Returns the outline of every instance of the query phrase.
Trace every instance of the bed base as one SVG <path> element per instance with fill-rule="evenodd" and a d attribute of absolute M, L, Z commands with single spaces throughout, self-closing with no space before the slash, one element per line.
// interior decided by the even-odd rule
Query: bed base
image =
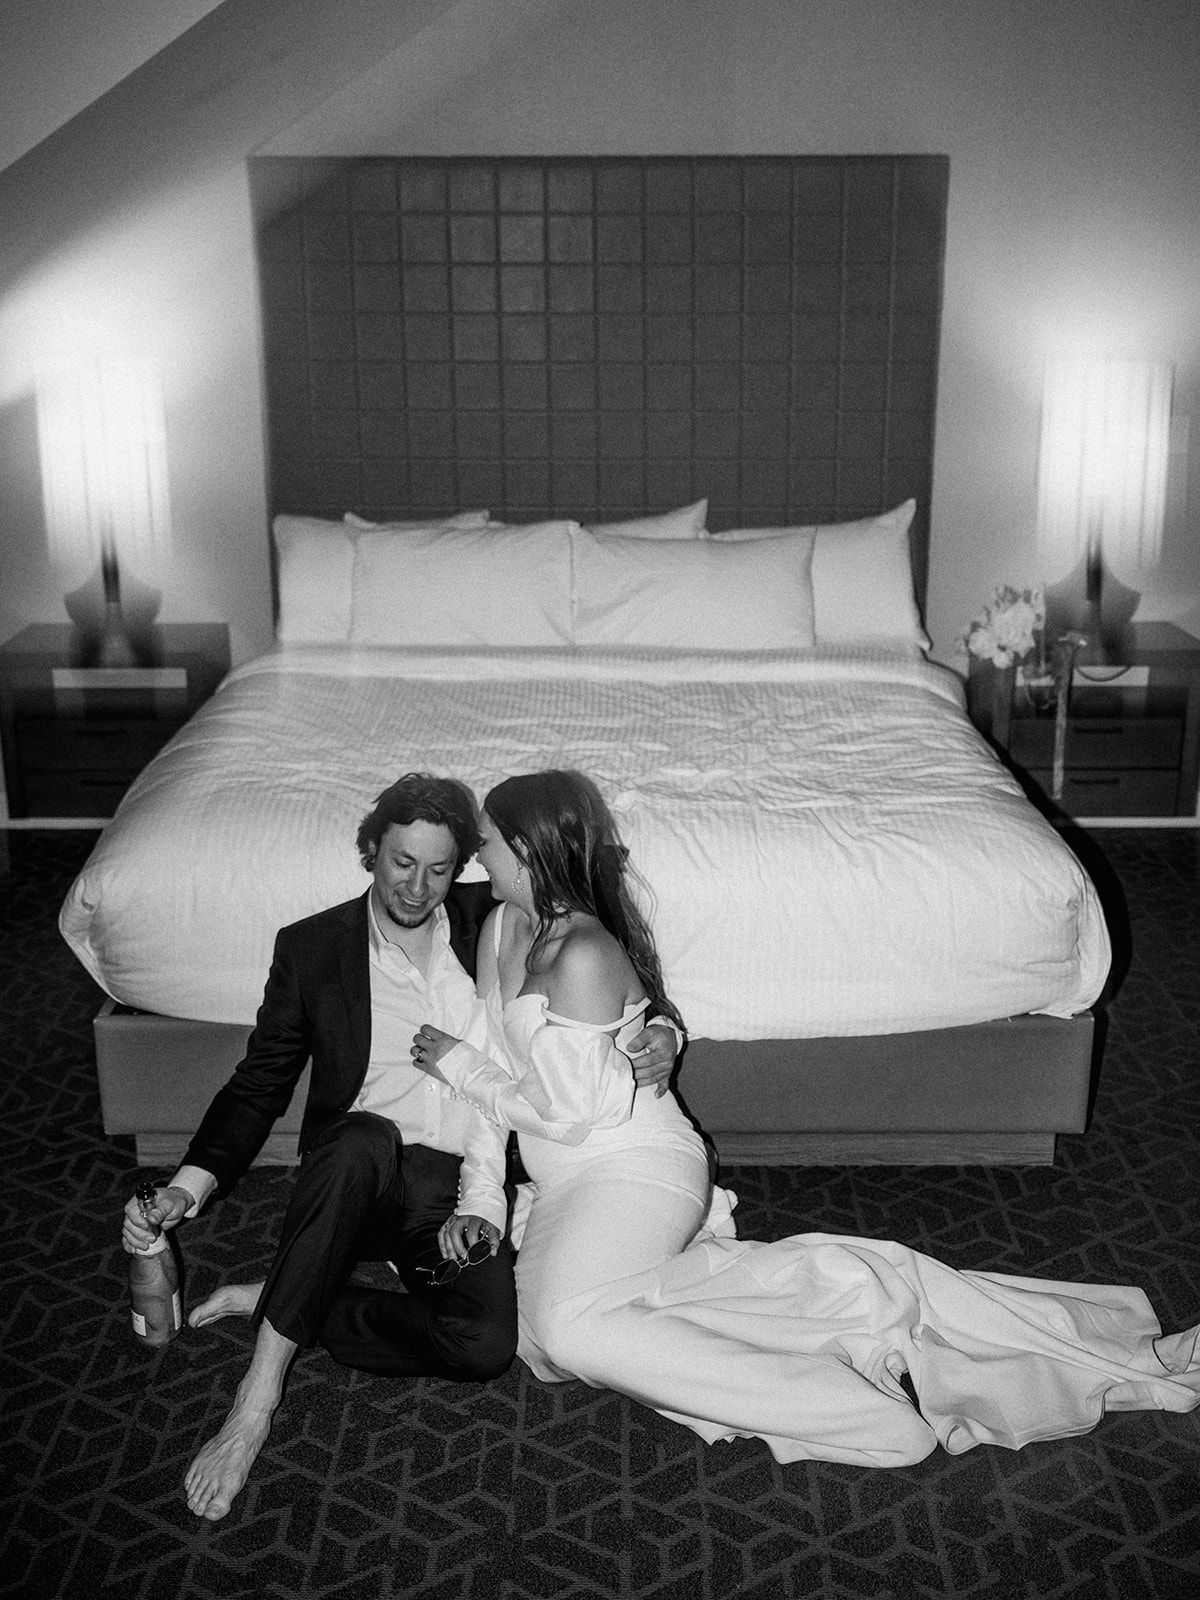
<path fill-rule="evenodd" d="M 1096 1051 L 1094 1017 L 1088 1012 L 1070 1020 L 1030 1015 L 956 1028 L 898 1035 L 794 1040 L 691 1041 L 681 1071 L 682 1098 L 695 1121 L 712 1137 L 724 1165 L 1052 1165 L 1058 1133 L 1082 1133 L 1087 1126 Z M 93 1022 L 104 1132 L 134 1137 L 139 1166 L 170 1166 L 178 1160 L 211 1099 L 241 1057 L 250 1031 L 247 1026 L 205 1023 L 134 1011 L 107 1001 Z M 308 1071 L 258 1159 L 261 1164 L 293 1164 Z"/>

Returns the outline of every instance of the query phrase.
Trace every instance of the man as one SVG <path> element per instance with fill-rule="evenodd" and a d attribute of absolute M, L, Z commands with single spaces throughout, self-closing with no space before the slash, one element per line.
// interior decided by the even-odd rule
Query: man
<path fill-rule="evenodd" d="M 133 1198 L 125 1206 L 122 1242 L 128 1252 L 148 1246 L 154 1224 L 169 1229 L 230 1189 L 253 1161 L 311 1056 L 312 1072 L 299 1143 L 301 1162 L 266 1282 L 224 1286 L 194 1308 L 187 1321 L 195 1328 L 229 1314 L 253 1315 L 258 1329 L 252 1358 L 222 1430 L 200 1450 L 184 1479 L 190 1510 L 212 1521 L 226 1515 L 266 1440 L 294 1352 L 318 1342 L 342 1364 L 390 1376 L 432 1376 L 482 1382 L 507 1370 L 516 1349 L 516 1310 L 511 1251 L 506 1241 L 505 1135 L 450 1090 L 417 1072 L 410 1059 L 411 1039 L 425 1021 L 482 1046 L 486 1035 L 472 980 L 478 930 L 491 902 L 488 885 L 455 882 L 479 842 L 474 803 L 464 785 L 412 772 L 384 791 L 358 830 L 358 852 L 373 881 L 364 895 L 280 930 L 259 1016 L 242 1062 L 213 1100 L 170 1183 L 158 1189 L 146 1219 Z M 674 1032 L 655 1024 L 639 1040 L 638 1083 L 658 1083 L 668 1075 L 675 1050 Z M 361 1259 L 392 1262 L 408 1293 L 350 1285 L 350 1273 Z M 437 1230 L 456 1212 L 471 1265 L 444 1263 Z"/>

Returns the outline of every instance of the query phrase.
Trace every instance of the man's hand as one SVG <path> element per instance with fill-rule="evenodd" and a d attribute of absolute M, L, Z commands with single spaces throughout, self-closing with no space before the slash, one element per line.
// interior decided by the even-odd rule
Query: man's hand
<path fill-rule="evenodd" d="M 149 1208 L 145 1219 L 135 1196 L 126 1203 L 122 1231 L 122 1248 L 128 1253 L 143 1251 L 154 1242 L 158 1228 L 169 1229 L 177 1225 L 195 1201 L 188 1191 L 178 1186 L 156 1188 L 154 1204 Z"/>
<path fill-rule="evenodd" d="M 474 1215 L 456 1213 L 449 1218 L 439 1231 L 438 1242 L 444 1258 L 465 1262 L 471 1247 L 481 1239 L 489 1242 L 491 1255 L 495 1255 L 501 1239 L 500 1231 L 491 1222 Z"/>
<path fill-rule="evenodd" d="M 653 1023 L 632 1039 L 627 1052 L 632 1062 L 635 1080 L 638 1088 L 654 1088 L 655 1096 L 660 1098 L 667 1092 L 676 1054 L 676 1037 L 674 1031 L 665 1024 Z"/>

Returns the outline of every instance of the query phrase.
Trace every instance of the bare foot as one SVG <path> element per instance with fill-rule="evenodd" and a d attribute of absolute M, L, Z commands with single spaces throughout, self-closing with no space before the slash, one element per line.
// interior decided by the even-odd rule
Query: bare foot
<path fill-rule="evenodd" d="M 231 1284 L 223 1286 L 192 1308 L 187 1317 L 188 1326 L 198 1328 L 228 1316 L 250 1316 L 254 1314 L 263 1285 L 263 1281 L 253 1283 Z"/>
<path fill-rule="evenodd" d="M 184 1481 L 189 1509 L 197 1515 L 215 1521 L 227 1515 L 234 1499 L 244 1486 L 252 1466 L 269 1433 L 274 1409 L 259 1410 L 244 1403 L 240 1395 L 219 1433 L 204 1445 L 189 1468 Z"/>

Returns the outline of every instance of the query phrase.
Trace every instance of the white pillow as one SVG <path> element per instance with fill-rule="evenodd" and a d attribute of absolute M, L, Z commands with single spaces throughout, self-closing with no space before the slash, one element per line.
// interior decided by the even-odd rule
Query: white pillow
<path fill-rule="evenodd" d="M 346 643 L 350 637 L 356 538 L 363 531 L 427 532 L 442 527 L 480 527 L 488 525 L 490 517 L 488 510 L 460 512 L 447 519 L 376 524 L 347 511 L 341 521 L 286 514 L 277 515 L 272 525 L 277 557 L 279 604 L 277 636 L 282 643 Z"/>
<path fill-rule="evenodd" d="M 597 534 L 619 537 L 660 540 L 692 539 L 704 536 L 708 504 L 708 499 L 704 498 L 690 505 L 659 515 L 621 522 L 588 525 L 590 531 Z"/>
<path fill-rule="evenodd" d="M 876 518 L 816 528 L 812 564 L 815 631 L 821 645 L 869 641 L 896 641 L 928 650 L 931 643 L 922 626 L 914 595 L 909 530 L 915 511 L 914 499 Z"/>
<path fill-rule="evenodd" d="M 352 512 L 345 513 L 343 521 L 356 530 L 376 530 L 395 529 L 412 531 L 438 527 L 480 527 L 489 525 L 492 517 L 487 509 L 458 512 L 446 517 L 430 517 L 414 520 L 390 520 L 386 522 L 376 522 L 363 518 Z"/>
<path fill-rule="evenodd" d="M 917 503 L 912 499 L 877 517 L 804 529 L 736 529 L 708 535 L 712 542 L 736 542 L 769 540 L 803 531 L 813 536 L 811 572 L 815 637 L 818 645 L 898 643 L 928 651 L 931 643 L 922 626 L 914 594 L 908 534 Z"/>
<path fill-rule="evenodd" d="M 279 606 L 277 637 L 284 643 L 343 643 L 349 640 L 355 541 L 351 531 L 341 522 L 282 514 L 275 516 L 272 527 L 277 559 Z"/>
<path fill-rule="evenodd" d="M 810 569 L 812 542 L 811 533 L 725 545 L 709 540 L 664 541 L 602 536 L 576 526 L 572 533 L 575 555 L 574 586 L 574 642 L 580 646 L 662 647 L 691 650 L 805 649 L 814 643 Z"/>
<path fill-rule="evenodd" d="M 571 523 L 563 521 L 524 526 L 363 531 L 357 534 L 349 637 L 352 643 L 375 646 L 558 646 L 571 642 Z"/>

